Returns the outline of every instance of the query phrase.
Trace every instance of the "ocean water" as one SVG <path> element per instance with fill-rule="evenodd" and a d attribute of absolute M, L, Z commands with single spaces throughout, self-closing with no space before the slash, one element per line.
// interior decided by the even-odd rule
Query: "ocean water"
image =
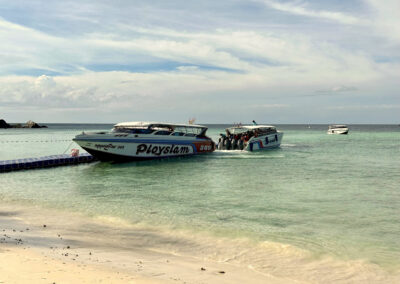
<path fill-rule="evenodd" d="M 207 233 L 217 238 L 246 239 L 256 244 L 271 242 L 298 248 L 308 252 L 316 259 L 327 258 L 345 261 L 361 261 L 375 265 L 387 271 L 398 271 L 400 267 L 400 127 L 396 125 L 350 125 L 350 135 L 326 135 L 327 125 L 277 125 L 278 129 L 284 131 L 283 143 L 279 149 L 254 153 L 235 151 L 217 151 L 211 154 L 186 158 L 118 164 L 100 162 L 75 166 L 6 173 L 0 174 L 0 202 L 13 202 L 69 211 L 80 212 L 84 215 L 112 218 L 133 224 L 142 224 L 156 228 L 162 227 L 171 230 L 184 230 L 192 234 Z M 71 143 L 71 139 L 83 130 L 109 130 L 112 125 L 51 124 L 48 129 L 14 129 L 0 130 L 0 160 L 60 154 L 78 146 Z M 216 141 L 226 125 L 210 125 L 207 133 Z"/>

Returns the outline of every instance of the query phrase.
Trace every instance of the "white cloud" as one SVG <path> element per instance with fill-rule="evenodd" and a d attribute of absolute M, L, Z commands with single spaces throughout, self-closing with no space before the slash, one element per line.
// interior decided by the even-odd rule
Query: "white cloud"
<path fill-rule="evenodd" d="M 255 105 L 251 106 L 252 108 L 259 109 L 277 109 L 288 108 L 291 106 L 287 104 L 258 104 L 260 105 Z"/>
<path fill-rule="evenodd" d="M 49 76 L 43 75 L 39 77 L 34 81 L 34 84 L 37 88 L 47 90 L 54 88 L 56 85 L 56 84 L 53 78 Z"/>
<path fill-rule="evenodd" d="M 307 81 L 322 84 L 326 81 L 339 80 L 360 82 L 367 80 L 373 80 L 379 77 L 383 71 L 388 70 L 394 66 L 379 67 L 365 54 L 356 51 L 340 48 L 330 43 L 299 34 L 226 30 L 221 29 L 206 33 L 202 32 L 182 32 L 163 28 L 143 29 L 131 29 L 140 34 L 129 39 L 122 35 L 125 30 L 117 31 L 113 35 L 97 33 L 88 34 L 82 37 L 66 38 L 51 36 L 7 22 L 2 20 L 3 25 L 9 28 L 5 35 L 6 40 L 0 47 L 0 54 L 7 54 L 20 59 L 12 62 L 5 56 L 2 73 L 13 72 L 15 68 L 24 69 L 40 69 L 63 73 L 66 64 L 75 68 L 72 72 L 79 73 L 84 72 L 86 65 L 122 64 L 135 66 L 138 62 L 150 62 L 155 59 L 179 62 L 193 66 L 206 66 L 233 70 L 252 75 L 255 81 L 274 83 L 280 77 L 285 77 L 288 84 L 295 84 Z M 191 67 L 176 67 L 180 71 L 191 72 L 196 71 Z"/>
<path fill-rule="evenodd" d="M 361 85 L 367 82 L 376 82 L 386 75 L 384 71 L 393 72 L 395 66 L 391 64 L 379 67 L 364 54 L 346 50 L 325 42 L 319 42 L 302 35 L 275 34 L 251 31 L 241 31 L 219 30 L 207 33 L 183 32 L 165 29 L 153 29 L 149 31 L 141 28 L 141 35 L 137 38 L 123 39 L 117 34 L 111 36 L 107 34 L 93 34 L 74 39 L 74 50 L 79 52 L 72 52 L 69 63 L 78 67 L 84 57 L 88 64 L 114 62 L 122 53 L 126 64 L 135 64 L 134 59 L 136 54 L 145 54 L 150 57 L 158 57 L 191 65 L 179 66 L 168 71 L 143 73 L 137 72 L 93 72 L 82 69 L 77 73 L 66 76 L 51 76 L 30 77 L 6 76 L 0 77 L 0 82 L 3 87 L 0 91 L 0 101 L 4 104 L 15 104 L 42 107 L 64 107 L 68 108 L 105 106 L 111 109 L 139 107 L 161 108 L 168 101 L 179 102 L 180 107 L 193 101 L 194 97 L 213 94 L 214 102 L 219 103 L 218 96 L 228 93 L 240 94 L 265 93 L 265 97 L 276 96 L 285 97 L 279 91 L 290 89 L 323 87 L 334 84 L 338 86 L 324 91 L 335 92 L 355 91 L 354 85 Z M 66 39 L 45 36 L 39 33 L 46 46 L 44 50 L 40 50 L 42 45 L 35 45 L 39 53 L 43 53 L 48 49 L 61 49 L 62 44 L 68 44 Z M 47 54 L 43 56 L 51 67 L 56 67 L 60 59 Z M 43 61 L 43 57 L 32 57 L 32 65 L 37 66 Z M 37 36 L 35 32 L 21 34 L 28 42 L 31 33 L 34 40 Z M 216 70 L 202 70 L 200 66 L 223 68 Z M 268 104 L 263 107 L 282 107 L 286 104 Z M 91 54 L 89 59 L 81 54 Z M 273 88 L 279 92 L 268 92 Z M 240 72 L 224 71 L 232 69 Z"/>
<path fill-rule="evenodd" d="M 320 29 L 319 24 L 331 25 L 328 32 L 309 33 L 291 28 L 293 23 L 277 23 L 278 28 L 273 27 L 267 18 L 251 24 L 242 18 L 234 19 L 242 26 L 238 29 L 227 23 L 223 26 L 210 26 L 206 28 L 192 29 L 178 18 L 168 28 L 144 21 L 142 26 L 127 19 L 120 19 L 113 9 L 103 21 L 99 21 L 109 5 L 105 1 L 94 13 L 62 13 L 63 8 L 53 12 L 53 22 L 36 23 L 36 27 L 55 25 L 49 33 L 0 18 L 0 86 L 0 102 L 2 107 L 8 106 L 12 108 L 62 109 L 97 108 L 110 111 L 129 110 L 192 110 L 216 111 L 258 107 L 271 110 L 293 108 L 292 99 L 305 99 L 316 90 L 326 93 L 353 93 L 358 90 L 367 90 L 368 94 L 356 93 L 361 96 L 383 96 L 397 89 L 400 63 L 390 59 L 398 57 L 397 49 L 391 54 L 385 46 L 396 46 L 400 41 L 398 2 L 393 0 L 384 3 L 376 0 L 365 0 L 371 8 L 370 14 L 354 15 L 338 11 L 318 10 L 305 2 L 281 2 L 265 0 L 266 7 L 273 8 L 278 15 L 289 14 L 307 17 L 314 29 Z M 57 11 L 66 25 L 80 23 L 82 28 L 65 33 L 58 32 Z M 346 41 L 338 41 L 341 35 L 335 34 L 337 26 L 344 28 L 340 32 L 346 33 L 349 25 L 352 32 L 343 37 Z M 162 16 L 165 10 L 154 8 L 159 13 L 154 17 Z M 328 99 L 336 96 L 315 96 L 319 99 Z M 380 62 L 374 57 L 385 57 L 385 62 Z M 10 74 L 35 74 L 31 76 L 19 76 Z M 84 24 L 89 25 L 99 23 L 89 29 Z M 102 70 L 116 70 L 108 72 Z"/>
<path fill-rule="evenodd" d="M 317 91 L 317 92 L 326 93 L 337 93 L 348 92 L 357 91 L 358 89 L 357 87 L 351 86 L 346 86 L 340 85 L 342 86 L 337 86 L 326 89 L 322 89 Z"/>
<path fill-rule="evenodd" d="M 34 29 L 15 24 L 0 18 L 0 36 L 1 40 L 0 49 L 0 63 L 2 67 L 0 71 L 0 75 L 8 74 L 23 70 L 36 69 L 42 69 L 46 70 L 57 71 L 62 64 L 68 64 L 70 59 L 76 63 L 81 58 L 79 50 L 80 46 L 76 46 L 73 41 L 69 39 L 53 36 L 47 34 Z"/>
<path fill-rule="evenodd" d="M 176 68 L 180 71 L 186 72 L 189 71 L 189 72 L 192 71 L 198 71 L 199 69 L 199 67 L 195 66 L 180 66 Z"/>
<path fill-rule="evenodd" d="M 396 0 L 387 0 L 383 1 L 379 0 L 364 0 L 370 7 L 373 12 L 372 20 L 374 25 L 372 27 L 378 35 L 386 37 L 386 38 L 395 42 L 397 46 L 400 44 L 400 1 Z"/>
<path fill-rule="evenodd" d="M 346 13 L 327 11 L 321 11 L 309 9 L 307 6 L 307 3 L 298 1 L 282 3 L 280 2 L 268 0 L 263 0 L 264 3 L 270 7 L 275 9 L 281 11 L 297 15 L 317 18 L 330 20 L 338 22 L 344 24 L 365 24 L 366 21 L 350 15 L 344 14 Z"/>
<path fill-rule="evenodd" d="M 376 37 L 384 37 L 398 45 L 400 42 L 400 1 L 396 0 L 387 0 L 383 1 L 379 0 L 362 0 L 369 9 L 369 14 L 359 16 L 355 16 L 338 11 L 320 10 L 312 9 L 310 4 L 305 1 L 280 2 L 272 0 L 260 0 L 267 6 L 274 9 L 291 14 L 336 22 L 341 24 L 364 27 L 375 34 Z"/>
<path fill-rule="evenodd" d="M 381 104 L 379 105 L 351 105 L 339 106 L 335 106 L 327 107 L 327 109 L 334 110 L 395 110 L 400 109 L 400 105 L 393 105 Z"/>

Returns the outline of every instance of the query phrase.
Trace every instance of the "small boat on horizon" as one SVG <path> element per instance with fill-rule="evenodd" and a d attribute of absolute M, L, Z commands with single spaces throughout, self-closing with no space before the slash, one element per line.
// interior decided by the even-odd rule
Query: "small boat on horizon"
<path fill-rule="evenodd" d="M 225 129 L 226 134 L 220 134 L 219 142 L 217 148 L 220 150 L 237 150 L 254 151 L 270 149 L 276 148 L 280 146 L 283 136 L 283 132 L 277 130 L 275 126 L 267 125 L 240 125 L 232 127 Z"/>
<path fill-rule="evenodd" d="M 181 124 L 154 122 L 123 122 L 115 125 L 111 131 L 107 132 L 95 132 L 78 134 L 73 140 L 86 151 L 102 161 L 120 161 L 156 159 L 172 157 L 187 156 L 212 152 L 215 150 L 215 144 L 210 138 L 206 136 L 207 127 L 201 125 L 187 124 Z"/>
<path fill-rule="evenodd" d="M 328 129 L 327 134 L 348 134 L 349 130 L 348 126 L 346 125 L 330 125 Z"/>

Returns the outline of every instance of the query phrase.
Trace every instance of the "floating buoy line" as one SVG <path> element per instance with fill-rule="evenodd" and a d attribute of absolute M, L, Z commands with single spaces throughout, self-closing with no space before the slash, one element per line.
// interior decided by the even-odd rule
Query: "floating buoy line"
<path fill-rule="evenodd" d="M 1 141 L 0 142 L 1 143 L 46 143 L 63 142 L 69 142 L 72 140 L 70 139 L 66 140 L 33 140 L 27 141 L 23 140 Z"/>
<path fill-rule="evenodd" d="M 65 154 L 70 148 L 74 141 L 62 139 L 52 140 L 12 140 L 0 141 L 0 143 L 4 144 L 15 143 L 46 143 L 67 142 L 71 142 L 66 149 L 63 154 L 59 155 L 54 155 L 46 156 L 35 158 L 29 158 L 8 160 L 0 161 L 0 173 L 21 170 L 35 169 L 70 165 L 74 165 L 84 163 L 88 163 L 93 162 L 98 160 L 91 155 L 87 153 L 79 154 L 79 149 L 71 149 L 71 154 Z"/>
<path fill-rule="evenodd" d="M 87 153 L 78 154 L 75 150 L 74 155 L 65 154 L 59 155 L 54 155 L 35 158 L 30 158 L 10 160 L 0 161 L 0 173 L 21 170 L 35 169 L 53 167 L 59 166 L 74 165 L 82 163 L 90 163 L 95 161 L 98 159 Z"/>

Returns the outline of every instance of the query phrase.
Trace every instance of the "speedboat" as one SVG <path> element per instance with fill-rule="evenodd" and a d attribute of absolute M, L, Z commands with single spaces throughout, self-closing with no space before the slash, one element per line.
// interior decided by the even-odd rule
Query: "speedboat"
<path fill-rule="evenodd" d="M 220 134 L 218 146 L 218 150 L 240 150 L 253 151 L 269 149 L 276 148 L 280 146 L 283 136 L 283 132 L 277 130 L 275 126 L 267 125 L 239 125 L 225 129 L 226 134 Z"/>
<path fill-rule="evenodd" d="M 186 156 L 211 152 L 215 151 L 215 144 L 210 138 L 206 136 L 207 127 L 199 125 L 189 124 L 180 124 L 153 122 L 123 122 L 115 125 L 111 131 L 107 132 L 96 132 L 79 134 L 73 140 L 86 151 L 102 161 L 113 161 L 142 160 L 155 159 L 171 157 Z"/>
<path fill-rule="evenodd" d="M 327 134 L 348 134 L 349 130 L 348 126 L 346 125 L 330 125 L 328 129 Z"/>

